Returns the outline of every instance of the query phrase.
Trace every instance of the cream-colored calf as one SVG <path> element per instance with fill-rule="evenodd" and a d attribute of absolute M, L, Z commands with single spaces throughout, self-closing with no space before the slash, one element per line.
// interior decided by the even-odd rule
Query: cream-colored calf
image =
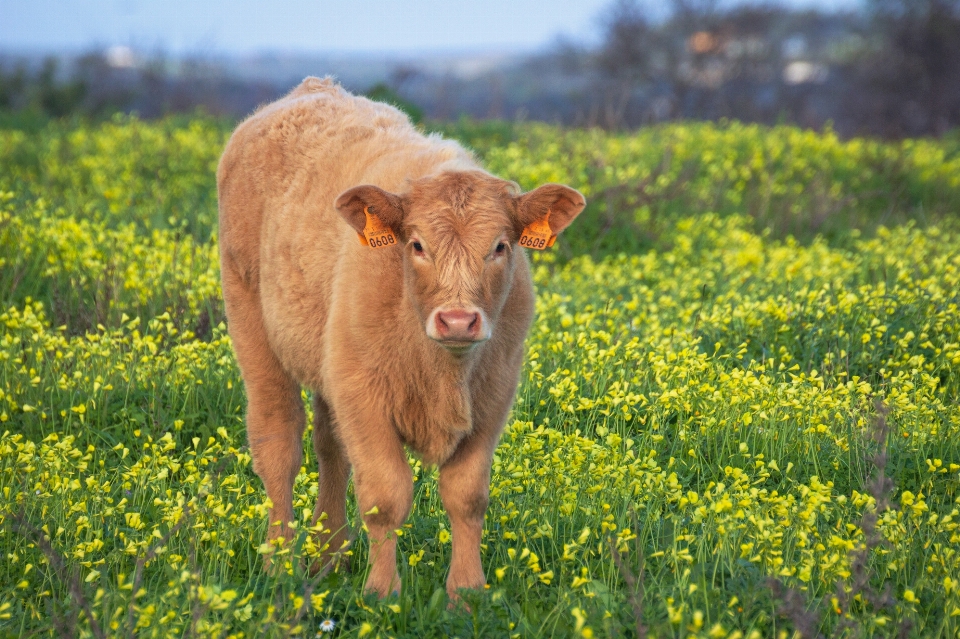
<path fill-rule="evenodd" d="M 451 521 L 453 548 L 447 591 L 484 586 L 479 545 L 488 500 L 491 458 L 511 406 L 519 379 L 524 339 L 532 319 L 534 300 L 528 262 L 519 244 L 543 248 L 576 217 L 586 203 L 580 193 L 563 185 L 546 185 L 524 195 L 511 183 L 489 175 L 456 143 L 420 134 L 397 109 L 351 95 L 329 80 L 309 78 L 287 96 L 263 108 L 239 126 L 228 143 L 218 170 L 221 266 L 228 323 L 247 392 L 247 430 L 255 468 L 273 504 L 268 537 L 291 536 L 286 524 L 293 519 L 292 484 L 302 462 L 301 440 L 305 419 L 300 393 L 303 385 L 314 392 L 314 444 L 319 462 L 319 494 L 314 521 L 325 512 L 331 552 L 339 549 L 345 537 L 347 480 L 352 467 L 357 500 L 370 534 L 370 570 L 365 587 L 383 596 L 400 589 L 393 531 L 403 525 L 412 505 L 412 479 L 404 445 L 440 468 L 440 494 Z"/>

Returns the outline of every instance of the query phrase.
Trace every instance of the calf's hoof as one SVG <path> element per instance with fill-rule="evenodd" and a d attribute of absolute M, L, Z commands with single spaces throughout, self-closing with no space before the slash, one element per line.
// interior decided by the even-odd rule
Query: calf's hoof
<path fill-rule="evenodd" d="M 472 613 L 472 607 L 463 598 L 460 593 L 471 592 L 478 592 L 483 590 L 485 586 L 473 588 L 459 588 L 451 590 L 448 585 L 447 589 L 448 599 L 447 610 L 452 611 L 461 610 L 467 613 Z"/>
<path fill-rule="evenodd" d="M 402 587 L 400 576 L 395 574 L 392 578 L 382 579 L 374 579 L 372 575 L 368 580 L 364 588 L 364 593 L 375 593 L 380 600 L 391 595 L 399 595 Z"/>
<path fill-rule="evenodd" d="M 461 599 L 460 594 L 461 591 L 483 591 L 486 586 L 485 581 L 478 584 L 469 586 L 463 585 L 456 586 L 448 583 L 446 589 L 449 598 L 451 602 L 459 601 Z"/>
<path fill-rule="evenodd" d="M 343 573 L 351 573 L 351 555 L 349 551 L 353 544 L 353 537 L 338 537 L 330 539 L 323 536 L 313 538 L 318 548 L 322 548 L 318 556 L 306 560 L 307 570 L 311 576 L 325 575 L 331 571 Z"/>
<path fill-rule="evenodd" d="M 307 570 L 311 577 L 324 576 L 330 572 L 347 573 L 351 573 L 351 556 L 340 551 L 335 553 L 325 553 L 319 557 L 307 561 Z"/>
<path fill-rule="evenodd" d="M 459 599 L 458 591 L 463 590 L 469 590 L 482 591 L 486 585 L 486 581 L 485 576 L 481 568 L 477 566 L 471 569 L 465 569 L 454 566 L 447 578 L 446 587 L 447 593 L 451 600 Z"/>

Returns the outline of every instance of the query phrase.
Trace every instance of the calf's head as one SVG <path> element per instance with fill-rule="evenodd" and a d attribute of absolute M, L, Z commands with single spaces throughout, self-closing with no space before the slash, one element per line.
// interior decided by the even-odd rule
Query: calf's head
<path fill-rule="evenodd" d="M 530 227 L 554 237 L 566 228 L 585 206 L 585 200 L 578 191 L 563 185 L 547 184 L 523 195 L 514 183 L 498 179 L 481 171 L 447 172 L 413 181 L 406 192 L 398 195 L 370 185 L 355 186 L 340 195 L 335 204 L 341 216 L 364 238 L 364 229 L 380 228 L 382 239 L 360 240 L 374 247 L 387 246 L 381 250 L 402 251 L 406 296 L 420 317 L 426 335 L 453 353 L 463 354 L 492 336 L 509 293 L 520 248 L 520 239 Z"/>

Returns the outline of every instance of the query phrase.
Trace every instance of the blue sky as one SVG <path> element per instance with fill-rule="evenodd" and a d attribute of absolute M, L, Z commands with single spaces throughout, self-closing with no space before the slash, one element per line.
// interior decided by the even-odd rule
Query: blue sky
<path fill-rule="evenodd" d="M 597 17 L 612 0 L 129 0 L 0 0 L 0 50 L 78 50 L 122 44 L 143 50 L 161 50 L 171 53 L 249 53 L 259 51 L 317 52 L 411 52 L 487 50 L 531 50 L 545 46 L 562 33 L 581 41 L 597 37 Z M 792 5 L 850 6 L 857 0 L 792 0 Z M 651 0 L 647 6 L 658 6 Z"/>

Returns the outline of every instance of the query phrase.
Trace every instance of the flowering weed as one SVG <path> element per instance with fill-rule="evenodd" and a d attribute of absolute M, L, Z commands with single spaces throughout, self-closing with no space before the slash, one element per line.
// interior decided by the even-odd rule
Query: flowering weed
<path fill-rule="evenodd" d="M 318 484 L 308 428 L 306 461 L 294 486 L 297 536 L 288 548 L 264 547 L 266 502 L 245 446 L 242 386 L 220 313 L 212 171 L 227 129 L 211 120 L 149 123 L 123 119 L 97 127 L 54 125 L 38 137 L 0 130 L 0 554 L 0 634 L 57 633 L 85 636 L 547 636 L 768 637 L 800 630 L 894 637 L 907 622 L 915 636 L 953 637 L 960 629 L 960 238 L 948 217 L 934 224 L 882 223 L 877 189 L 894 175 L 903 187 L 897 215 L 960 203 L 957 155 L 947 142 L 841 142 L 832 135 L 737 125 L 673 125 L 621 136 L 529 125 L 515 141 L 473 142 L 494 171 L 522 182 L 567 181 L 604 203 L 562 252 L 533 256 L 538 302 L 517 406 L 495 456 L 482 550 L 489 587 L 463 596 L 470 609 L 450 610 L 443 588 L 451 538 L 437 490 L 437 472 L 414 459 L 415 510 L 399 533 L 404 593 L 380 602 L 361 595 L 367 541 L 360 531 L 337 571 L 311 577 L 304 565 L 319 552 L 308 529 Z M 808 628 L 784 615 L 770 580 L 817 614 Z M 879 496 L 871 487 L 878 445 L 893 487 Z M 884 442 L 870 439 L 879 410 L 888 429 Z M 274 570 L 263 569 L 265 552 L 274 552 Z M 865 592 L 889 594 L 880 605 Z"/>

